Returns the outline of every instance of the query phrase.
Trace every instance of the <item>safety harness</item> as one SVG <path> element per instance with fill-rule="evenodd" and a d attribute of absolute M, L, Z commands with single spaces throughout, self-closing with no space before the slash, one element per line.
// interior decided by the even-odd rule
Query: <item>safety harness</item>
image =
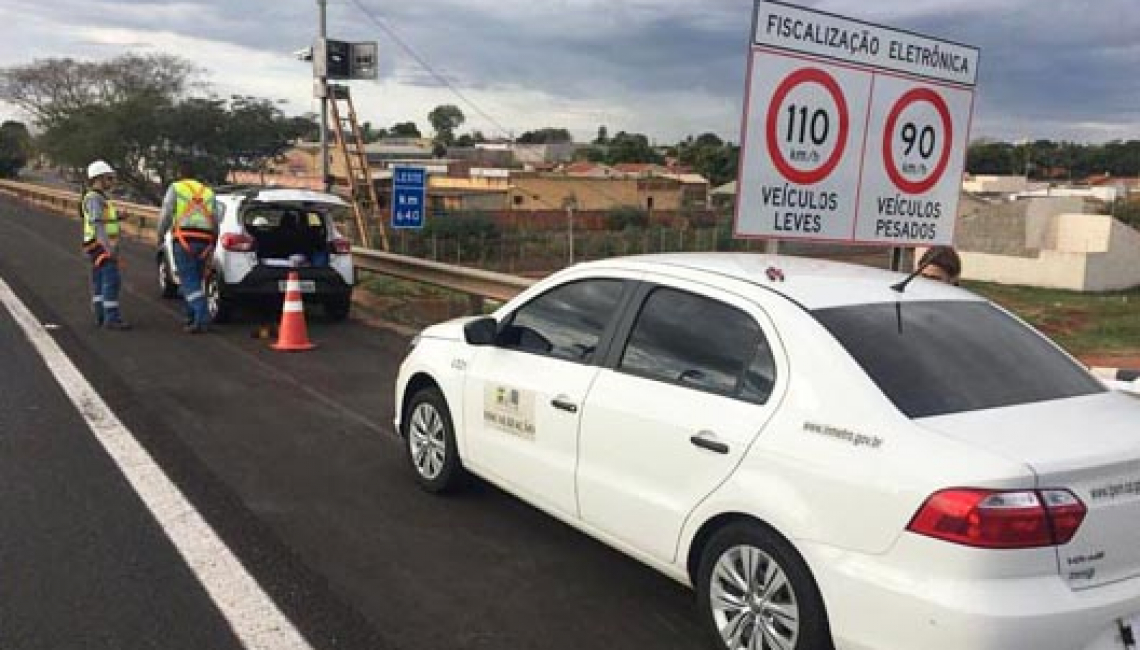
<path fill-rule="evenodd" d="M 194 239 L 207 242 L 207 246 L 199 253 L 199 258 L 205 260 L 210 256 L 215 239 L 216 220 L 211 207 L 214 195 L 213 190 L 194 180 L 187 179 L 174 183 L 174 190 L 177 198 L 173 223 L 173 236 L 187 253 L 193 253 L 189 240 Z"/>

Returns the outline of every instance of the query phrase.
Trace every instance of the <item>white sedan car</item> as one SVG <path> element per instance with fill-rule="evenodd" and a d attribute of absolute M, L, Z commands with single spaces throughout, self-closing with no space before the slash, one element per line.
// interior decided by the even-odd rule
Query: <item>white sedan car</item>
<path fill-rule="evenodd" d="M 399 371 L 396 419 L 416 478 L 426 490 L 445 492 L 470 471 L 695 589 L 710 637 L 720 648 L 807 650 L 1135 650 L 1140 636 L 1140 399 L 1106 388 L 1057 346 L 1003 310 L 962 289 L 919 278 L 899 288 L 900 274 L 816 260 L 750 255 L 636 256 L 574 266 L 533 286 L 489 317 L 451 321 L 424 330 Z"/>

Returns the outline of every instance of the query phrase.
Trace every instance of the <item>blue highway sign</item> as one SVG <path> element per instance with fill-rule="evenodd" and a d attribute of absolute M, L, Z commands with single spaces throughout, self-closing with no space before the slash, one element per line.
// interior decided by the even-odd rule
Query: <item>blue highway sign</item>
<path fill-rule="evenodd" d="M 423 168 L 398 166 L 393 169 L 392 181 L 393 185 L 391 222 L 394 229 L 420 229 L 424 227 L 426 204 L 426 188 L 427 174 Z"/>

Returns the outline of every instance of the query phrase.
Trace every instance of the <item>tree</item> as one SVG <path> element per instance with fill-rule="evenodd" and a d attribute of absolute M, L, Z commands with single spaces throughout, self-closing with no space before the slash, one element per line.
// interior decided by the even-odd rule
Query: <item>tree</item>
<path fill-rule="evenodd" d="M 1016 173 L 1015 153 L 1013 146 L 1006 143 L 996 142 L 982 142 L 970 145 L 967 152 L 967 172 L 974 174 L 982 174 L 1003 175 Z"/>
<path fill-rule="evenodd" d="M 389 137 L 402 138 L 418 138 L 422 137 L 421 133 L 417 126 L 414 122 L 408 121 L 409 122 L 398 123 L 394 124 L 388 131 Z"/>
<path fill-rule="evenodd" d="M 19 172 L 27 163 L 31 154 L 32 140 L 26 125 L 20 122 L 12 121 L 5 121 L 0 126 L 0 178 L 15 178 Z"/>
<path fill-rule="evenodd" d="M 465 117 L 462 111 L 455 105 L 448 104 L 437 106 L 427 115 L 435 133 L 434 143 L 438 146 L 451 146 L 455 139 L 455 132 L 465 121 Z"/>
<path fill-rule="evenodd" d="M 661 156 L 653 149 L 647 136 L 636 133 L 627 133 L 623 131 L 616 134 L 609 143 L 606 158 L 607 163 L 613 165 L 624 163 L 663 163 Z"/>
<path fill-rule="evenodd" d="M 184 96 L 189 89 L 196 87 L 200 71 L 194 64 L 175 56 L 164 54 L 126 54 L 105 62 L 84 62 L 67 58 L 39 60 L 30 64 L 0 70 L 0 97 L 28 113 L 37 125 L 46 128 L 61 120 L 69 118 L 85 108 L 122 102 L 131 97 L 147 96 L 173 99 Z"/>
<path fill-rule="evenodd" d="M 40 150 L 57 164 L 80 170 L 95 158 L 108 161 L 116 170 L 121 183 L 151 203 L 159 203 L 180 159 L 192 159 L 204 181 L 223 182 L 231 170 L 262 170 L 288 148 L 294 139 L 312 132 L 317 126 L 311 117 L 287 118 L 270 100 L 238 95 L 225 100 L 214 97 L 190 97 L 186 91 L 201 87 L 192 80 L 195 70 L 191 64 L 169 55 L 126 55 L 105 63 L 87 63 L 64 59 L 45 61 L 1 72 L 4 96 L 32 114 L 43 131 L 39 139 Z"/>
<path fill-rule="evenodd" d="M 372 123 L 367 121 L 361 125 L 362 137 L 365 143 L 373 143 L 384 139 L 388 134 L 387 130 L 382 128 L 374 129 Z"/>
<path fill-rule="evenodd" d="M 597 136 L 592 144 L 599 145 L 604 145 L 608 144 L 608 128 L 604 125 L 598 126 Z"/>
<path fill-rule="evenodd" d="M 695 138 L 691 136 L 677 145 L 676 149 L 680 163 L 693 169 L 706 178 L 715 186 L 724 184 L 736 177 L 739 154 L 739 147 L 731 143 L 727 143 L 714 133 L 709 132 L 702 134 Z"/>
<path fill-rule="evenodd" d="M 528 144 L 546 144 L 569 143 L 573 141 L 572 136 L 568 130 L 563 128 L 546 127 L 538 130 L 525 132 L 517 139 L 517 143 Z"/>
<path fill-rule="evenodd" d="M 299 134 L 297 138 L 309 142 L 314 142 L 319 140 L 320 134 L 320 127 L 319 116 L 314 113 L 306 113 L 300 116 L 296 116 L 287 118 L 288 123 L 291 130 Z M 385 132 L 384 129 L 379 129 L 381 133 Z"/>

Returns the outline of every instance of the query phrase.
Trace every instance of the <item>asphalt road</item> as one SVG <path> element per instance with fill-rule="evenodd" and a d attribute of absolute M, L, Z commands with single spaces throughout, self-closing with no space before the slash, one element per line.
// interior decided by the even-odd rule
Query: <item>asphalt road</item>
<path fill-rule="evenodd" d="M 237 649 L 241 647 L 203 590 L 103 450 L 7 312 L 0 307 L 0 470 L 0 646 L 29 650 L 77 647 L 112 650 L 131 648 Z"/>
<path fill-rule="evenodd" d="M 227 324 L 205 337 L 180 333 L 177 302 L 158 299 L 149 245 L 127 244 L 123 311 L 136 328 L 129 332 L 97 331 L 88 312 L 84 262 L 78 254 L 79 224 L 74 220 L 33 210 L 0 197 L 0 274 L 43 322 L 53 324 L 57 342 L 315 648 L 544 648 L 704 648 L 690 591 L 493 488 L 479 483 L 457 497 L 433 497 L 415 487 L 391 425 L 393 379 L 407 342 L 403 336 L 353 320 L 327 323 L 317 309 L 308 319 L 310 337 L 321 347 L 298 356 L 276 353 L 250 335 L 257 318 Z M 18 400 L 0 399 L 0 522 L 0 647 L 102 647 L 84 642 L 35 645 L 36 634 L 47 634 L 65 613 L 13 591 L 8 566 L 17 566 L 42 589 L 75 592 L 55 568 L 81 562 L 101 544 L 145 557 L 147 566 L 92 563 L 103 601 L 138 602 L 169 612 L 172 621 L 201 621 L 201 635 L 210 634 L 217 617 L 148 519 L 140 514 L 123 486 L 48 379 L 20 368 Z M 35 460 L 8 442 L 47 430 L 69 432 L 53 449 L 66 449 L 66 466 L 32 477 L 6 470 Z M 60 635 L 98 633 L 145 636 L 145 629 L 106 604 Z M 45 508 L 76 530 L 50 544 L 9 544 L 21 521 L 50 525 Z M 76 501 L 72 476 L 92 477 L 117 497 Z M 10 350 L 20 350 L 18 337 L 0 320 L 0 375 L 8 375 Z M 82 530 L 107 516 L 125 518 L 106 539 L 95 539 Z M 42 485 L 35 500 L 8 486 L 10 481 Z M 195 647 L 231 648 L 222 628 L 219 637 Z M 19 352 L 25 365 L 36 365 L 30 352 Z M 21 411 L 23 403 L 42 404 L 41 410 Z M 104 503 L 123 512 L 103 514 Z M 141 642 L 105 647 L 147 647 Z M 70 507 L 87 517 L 65 516 Z"/>

